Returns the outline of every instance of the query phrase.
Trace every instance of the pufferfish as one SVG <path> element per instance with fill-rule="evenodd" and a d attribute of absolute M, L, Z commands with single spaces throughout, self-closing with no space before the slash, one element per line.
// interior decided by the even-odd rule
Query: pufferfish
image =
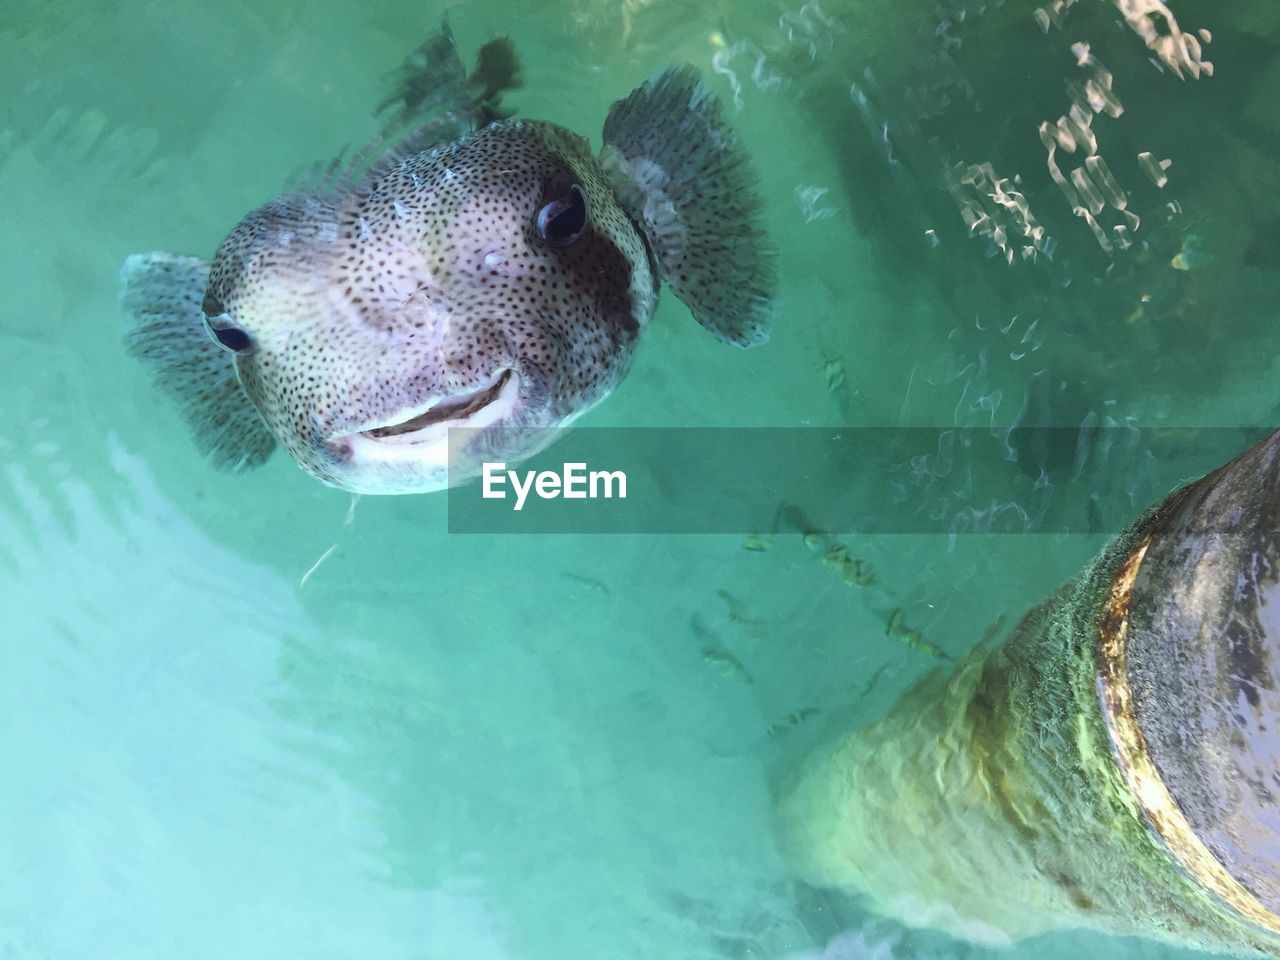
<path fill-rule="evenodd" d="M 238 471 L 262 464 L 279 445 L 305 470 L 331 486 L 362 494 L 405 494 L 438 490 L 477 475 L 484 461 L 517 462 L 545 448 L 562 429 L 606 397 L 621 381 L 665 281 L 703 327 L 726 343 L 748 348 L 765 340 L 775 301 L 775 254 L 759 222 L 761 203 L 747 156 L 694 67 L 668 68 L 613 105 L 606 118 L 600 155 L 578 134 L 551 123 L 509 118 L 496 108 L 500 93 L 515 86 L 516 62 L 508 40 L 490 41 L 468 77 L 446 27 L 407 59 L 400 108 L 378 142 L 245 216 L 208 260 L 165 253 L 133 255 L 123 265 L 121 298 L 130 352 L 151 367 L 157 386 L 177 398 L 198 445 L 218 466 Z"/>

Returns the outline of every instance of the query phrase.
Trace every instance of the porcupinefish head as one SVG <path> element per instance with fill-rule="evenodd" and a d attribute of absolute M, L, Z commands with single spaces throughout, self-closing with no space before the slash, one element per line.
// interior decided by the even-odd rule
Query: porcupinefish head
<path fill-rule="evenodd" d="M 131 256 L 124 267 L 123 304 L 134 321 L 129 347 L 156 370 L 158 384 L 180 399 L 199 443 L 218 463 L 237 469 L 260 463 L 278 443 L 303 468 L 328 484 L 358 493 L 393 494 L 432 491 L 476 474 L 485 460 L 518 461 L 542 448 L 565 426 L 605 397 L 623 377 L 639 335 L 655 310 L 662 276 L 713 334 L 744 347 L 763 339 L 772 297 L 771 258 L 755 220 L 758 205 L 739 149 L 691 67 L 666 72 L 613 107 L 598 159 L 583 138 L 557 125 L 499 119 L 445 146 L 391 154 L 358 182 L 287 194 L 246 216 L 220 246 L 211 262 L 165 254 Z"/>
<path fill-rule="evenodd" d="M 274 436 L 299 463 L 322 480 L 360 492 L 411 491 L 444 483 L 450 426 L 496 427 L 484 456 L 519 458 L 525 451 L 501 449 L 505 442 L 548 435 L 600 400 L 620 380 L 639 333 L 653 311 L 657 278 L 643 240 L 618 205 L 584 139 L 544 124 L 507 121 L 490 125 L 466 141 L 408 159 L 374 185 L 331 206 L 307 199 L 275 203 L 249 216 L 223 243 L 213 261 L 202 309 L 214 336 L 231 347 L 240 383 Z"/>

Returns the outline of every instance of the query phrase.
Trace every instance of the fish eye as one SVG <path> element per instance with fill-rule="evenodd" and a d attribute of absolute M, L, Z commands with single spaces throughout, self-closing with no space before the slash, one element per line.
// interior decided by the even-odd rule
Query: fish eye
<path fill-rule="evenodd" d="M 214 316 L 205 315 L 205 324 L 206 330 L 212 339 L 226 350 L 239 354 L 248 351 L 252 345 L 252 341 L 248 333 L 234 324 L 229 316 L 225 312 Z"/>
<path fill-rule="evenodd" d="M 573 184 L 564 196 L 543 206 L 537 215 L 536 224 L 540 236 L 552 247 L 565 247 L 573 243 L 582 236 L 588 226 L 588 210 L 585 196 L 578 184 Z"/>

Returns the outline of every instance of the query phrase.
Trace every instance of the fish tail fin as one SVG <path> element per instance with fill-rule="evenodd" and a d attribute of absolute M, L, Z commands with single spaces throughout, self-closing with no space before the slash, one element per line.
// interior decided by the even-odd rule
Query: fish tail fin
<path fill-rule="evenodd" d="M 129 255 L 121 270 L 120 305 L 129 325 L 124 340 L 128 352 L 149 368 L 157 388 L 177 400 L 198 448 L 219 468 L 239 472 L 259 465 L 267 460 L 277 444 L 238 382 L 231 357 L 213 342 L 204 331 L 202 305 L 210 264 L 202 259 L 165 253 Z"/>
<path fill-rule="evenodd" d="M 604 125 L 602 160 L 621 205 L 646 234 L 664 278 L 702 326 L 723 341 L 747 348 L 767 340 L 776 289 L 776 255 L 760 222 L 762 204 L 748 156 L 724 118 L 720 101 L 706 89 L 696 68 L 687 65 L 667 69 L 613 105 Z"/>
<path fill-rule="evenodd" d="M 477 52 L 475 66 L 467 79 L 468 84 L 476 93 L 478 106 L 490 120 L 509 116 L 509 112 L 500 108 L 500 99 L 504 93 L 518 89 L 522 86 L 521 65 L 512 40 L 505 36 L 497 36 L 486 42 Z"/>
<path fill-rule="evenodd" d="M 441 144 L 448 143 L 511 114 L 500 103 L 503 95 L 522 86 L 520 62 L 512 40 L 502 36 L 491 38 L 478 51 L 474 69 L 468 74 L 458 52 L 448 21 L 405 57 L 396 79 L 394 92 L 374 111 L 382 120 L 382 131 L 348 161 L 340 161 L 330 170 L 360 175 L 372 181 L 407 158 Z"/>

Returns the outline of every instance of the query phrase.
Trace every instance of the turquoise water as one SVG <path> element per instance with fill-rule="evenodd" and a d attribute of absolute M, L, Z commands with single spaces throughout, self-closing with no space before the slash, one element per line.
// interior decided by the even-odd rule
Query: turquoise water
<path fill-rule="evenodd" d="M 937 660 L 886 635 L 885 612 L 896 607 L 943 654 L 961 657 L 999 616 L 1017 617 L 1097 552 L 1102 536 L 883 536 L 850 542 L 877 576 L 877 591 L 850 591 L 791 537 L 753 551 L 737 536 L 449 536 L 443 496 L 352 499 L 313 482 L 282 457 L 241 478 L 214 473 L 122 347 L 115 283 L 125 255 L 159 248 L 207 256 L 235 221 L 303 167 L 369 135 L 392 68 L 447 14 L 465 56 L 495 32 L 511 34 L 525 62 L 525 87 L 510 99 L 522 114 L 562 123 L 596 139 L 609 103 L 672 59 L 703 67 L 757 161 L 781 258 L 782 300 L 772 343 L 747 354 L 718 345 L 667 294 L 626 381 L 584 426 L 850 425 L 993 429 L 1028 425 L 1261 426 L 1277 420 L 1274 306 L 1280 293 L 1280 12 L 1270 3 L 1173 3 L 1183 30 L 1209 30 L 1213 76 L 1175 76 L 1108 2 L 1080 0 L 1042 31 L 1032 3 L 854 0 L 841 4 L 570 0 L 473 4 L 23 3 L 0 4 L 0 284 L 6 293 L 0 402 L 0 955 L 13 957 L 760 958 L 985 956 L 990 952 L 872 918 L 854 900 L 793 882 L 772 841 L 770 785 L 777 770 L 825 729 L 875 717 Z M 1051 179 L 1038 129 L 1070 109 L 1069 89 L 1104 75 L 1071 45 L 1083 42 L 1106 69 L 1121 115 L 1095 114 L 1090 127 L 1139 224 L 1108 203 L 1097 216 L 1107 250 Z M 1169 956 L 1151 944 L 1060 934 L 1014 948 L 1017 955 Z M 1145 505 L 1116 477 L 1072 494 L 1122 519 Z M 982 206 L 988 182 L 1007 179 L 1044 231 L 1025 243 L 1026 209 Z M 1172 161 L 1159 188 L 1138 156 Z M 1068 178 L 1082 155 L 1056 154 Z"/>

